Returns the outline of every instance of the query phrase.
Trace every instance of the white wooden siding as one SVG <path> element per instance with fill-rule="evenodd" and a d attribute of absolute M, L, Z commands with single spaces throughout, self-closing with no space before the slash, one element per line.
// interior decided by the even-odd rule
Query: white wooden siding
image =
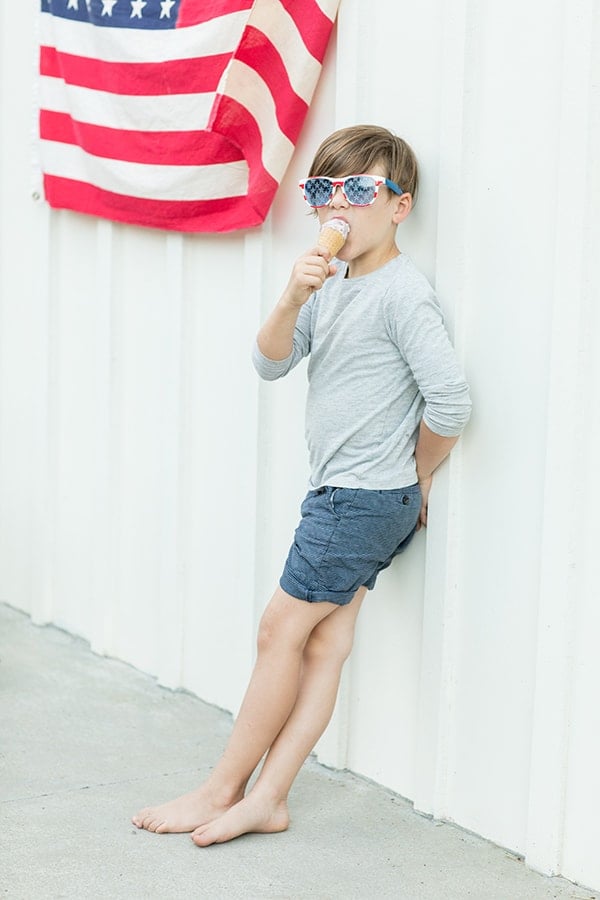
<path fill-rule="evenodd" d="M 0 5 L 0 600 L 85 637 L 96 652 L 116 656 L 225 708 L 237 710 L 252 665 L 256 624 L 279 575 L 305 487 L 307 468 L 303 431 L 304 369 L 278 384 L 259 384 L 248 358 L 257 327 L 285 283 L 293 259 L 314 240 L 314 222 L 304 211 L 296 186 L 321 138 L 337 126 L 371 121 L 391 127 L 412 142 L 422 162 L 422 194 L 398 241 L 435 284 L 471 385 L 475 412 L 464 439 L 436 477 L 429 528 L 383 578 L 365 605 L 334 720 L 318 747 L 321 760 L 365 774 L 414 800 L 417 809 L 458 823 L 524 855 L 530 866 L 600 887 L 596 821 L 599 807 L 600 679 L 600 526 L 599 305 L 600 11 L 594 0 L 427 1 L 414 6 L 383 0 L 373 17 L 358 0 L 345 0 L 310 115 L 268 221 L 262 229 L 225 236 L 185 236 L 131 228 L 47 208 L 35 195 L 40 186 L 32 177 L 32 105 L 37 3 Z"/>

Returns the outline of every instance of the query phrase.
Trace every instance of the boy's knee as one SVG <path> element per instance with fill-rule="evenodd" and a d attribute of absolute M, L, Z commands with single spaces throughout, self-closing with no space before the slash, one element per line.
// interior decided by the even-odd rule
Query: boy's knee
<path fill-rule="evenodd" d="M 269 606 L 262 615 L 259 626 L 257 637 L 257 649 L 259 654 L 268 652 L 273 649 L 279 649 L 284 645 L 290 649 L 301 650 L 305 642 L 306 638 L 304 631 L 299 629 L 297 633 L 290 622 L 281 610 Z"/>
<path fill-rule="evenodd" d="M 317 627 L 311 635 L 305 647 L 304 654 L 307 661 L 333 662 L 342 665 L 349 656 L 352 649 L 354 637 L 354 628 L 346 627 L 334 628 L 321 628 Z"/>
<path fill-rule="evenodd" d="M 268 616 L 265 611 L 260 621 L 257 636 L 257 650 L 259 654 L 267 652 L 272 646 L 277 633 L 277 628 L 272 616 Z"/>

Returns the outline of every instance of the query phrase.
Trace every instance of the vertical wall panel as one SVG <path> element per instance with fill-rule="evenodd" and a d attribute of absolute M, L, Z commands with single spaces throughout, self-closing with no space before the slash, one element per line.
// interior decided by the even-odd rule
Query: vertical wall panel
<path fill-rule="evenodd" d="M 92 547 L 91 579 L 92 585 L 90 596 L 91 613 L 94 621 L 90 636 L 92 648 L 99 654 L 111 652 L 115 606 L 115 564 L 119 535 L 115 513 L 117 505 L 117 482 L 112 476 L 116 470 L 115 453 L 116 441 L 114 391 L 118 366 L 113 338 L 113 281 L 115 228 L 111 222 L 99 220 L 97 224 L 95 256 L 98 262 L 93 283 L 94 294 L 90 313 L 93 317 L 94 344 L 90 364 L 93 369 L 93 388 L 88 402 L 93 407 L 96 426 L 96 437 L 92 453 L 93 522 L 89 537 Z"/>
<path fill-rule="evenodd" d="M 183 258 L 184 236 L 173 234 L 166 237 L 165 282 L 162 298 L 161 356 L 163 360 L 161 384 L 156 397 L 159 422 L 159 467 L 157 488 L 159 497 L 159 524 L 158 547 L 159 559 L 158 604 L 159 620 L 158 625 L 161 642 L 156 670 L 161 683 L 173 687 L 181 685 L 183 636 L 184 630 L 181 543 L 181 506 L 184 488 L 182 458 L 183 416 L 183 330 Z M 164 377 L 165 370 L 169 372 L 169 377 Z"/>
<path fill-rule="evenodd" d="M 254 506 L 247 499 L 250 484 L 255 491 L 256 473 L 255 429 L 242 431 L 241 424 L 248 422 L 247 408 L 255 409 L 256 384 L 252 374 L 249 355 L 251 344 L 249 308 L 256 309 L 256 277 L 250 277 L 245 261 L 245 237 L 241 235 L 192 237 L 186 246 L 185 281 L 188 303 L 189 405 L 186 410 L 189 433 L 185 495 L 187 528 L 185 567 L 186 591 L 186 627 L 184 643 L 184 667 L 185 683 L 213 702 L 232 709 L 238 704 L 247 674 L 252 645 L 253 572 L 241 567 L 254 543 Z"/>
<path fill-rule="evenodd" d="M 46 329 L 44 302 L 36 290 L 42 286 L 47 259 L 44 229 L 45 215 L 32 216 L 30 149 L 31 145 L 33 68 L 35 56 L 35 36 L 32 27 L 31 9 L 27 3 L 10 8 L 4 3 L 0 10 L 0 146 L 0 392 L 0 565 L 3 574 L 0 595 L 3 600 L 17 600 L 29 612 L 40 595 L 37 573 L 30 564 L 32 548 L 40 549 L 37 496 L 31 496 L 30 487 L 32 480 L 39 486 L 44 411 L 46 407 L 47 376 L 45 351 Z"/>
<path fill-rule="evenodd" d="M 574 170 L 577 201 L 583 209 L 583 222 L 577 222 L 582 246 L 579 257 L 582 300 L 580 308 L 580 361 L 582 404 L 579 457 L 581 467 L 575 481 L 577 488 L 577 522 L 572 542 L 575 552 L 575 589 L 570 596 L 572 685 L 568 713 L 568 767 L 563 776 L 565 816 L 559 865 L 565 876 L 587 884 L 600 885 L 600 861 L 595 836 L 600 794 L 600 774 L 595 750 L 600 744 L 600 706 L 597 701 L 600 681 L 600 657 L 597 648 L 600 631 L 600 556 L 598 552 L 598 538 L 600 534 L 600 478 L 597 460 L 600 454 L 600 417 L 597 412 L 600 393 L 600 361 L 598 350 L 600 335 L 600 314 L 598 303 L 600 284 L 600 258 L 597 249 L 600 243 L 600 171 L 598 164 L 600 148 L 600 10 L 597 4 L 580 3 L 578 11 L 580 17 L 572 30 L 581 37 L 571 44 L 572 87 L 577 87 L 582 94 L 573 100 L 582 133 L 580 168 Z M 587 176 L 585 187 L 580 183 L 584 172 Z"/>
<path fill-rule="evenodd" d="M 437 474 L 430 501 L 431 513 L 427 536 L 426 574 L 423 598 L 423 622 L 418 723 L 416 738 L 416 767 L 413 797 L 416 809 L 441 817 L 449 816 L 448 796 L 455 702 L 456 672 L 459 659 L 458 610 L 460 599 L 459 573 L 462 562 L 462 504 L 467 481 L 461 478 L 464 441 L 460 441 L 448 462 Z M 440 123 L 438 144 L 432 156 L 440 158 L 439 167 L 435 285 L 442 302 L 458 356 L 470 377 L 465 358 L 464 333 L 471 293 L 468 243 L 470 167 L 469 139 L 474 123 L 470 86 L 466 80 L 469 51 L 468 4 L 464 2 L 440 7 L 440 98 Z M 449 523 L 439 529 L 437 522 Z"/>
<path fill-rule="evenodd" d="M 81 601 L 91 593 L 92 549 L 90 535 L 94 519 L 94 451 L 98 438 L 93 400 L 95 392 L 94 376 L 96 297 L 95 285 L 96 262 L 96 223 L 89 217 L 79 224 L 66 212 L 56 217 L 52 237 L 50 316 L 51 355 L 49 381 L 50 399 L 49 439 L 51 446 L 52 521 L 51 556 L 53 597 L 60 600 L 57 622 L 83 634 L 89 634 L 92 626 L 90 605 Z"/>
<path fill-rule="evenodd" d="M 551 294 L 552 326 L 549 372 L 547 446 L 543 503 L 544 520 L 541 535 L 540 593 L 527 842 L 527 860 L 536 867 L 555 872 L 560 871 L 567 785 L 572 694 L 573 648 L 577 626 L 577 604 L 583 601 L 581 567 L 577 565 L 580 543 L 577 532 L 584 500 L 581 482 L 568 482 L 565 474 L 584 472 L 586 426 L 582 404 L 573 404 L 573 398 L 581 396 L 585 387 L 584 356 L 586 252 L 590 252 L 585 238 L 590 219 L 590 173 L 589 140 L 592 30 L 592 3 L 582 2 L 565 10 L 562 33 L 563 50 L 560 91 L 556 111 L 559 128 L 556 185 L 569 184 L 569 191 L 556 191 L 556 243 Z"/>
<path fill-rule="evenodd" d="M 597 398 L 600 389 L 598 291 L 600 121 L 598 112 L 599 12 L 591 0 L 516 3 L 429 0 L 410 10 L 386 0 L 374 19 L 357 0 L 345 0 L 306 124 L 267 222 L 260 229 L 229 235 L 181 235 L 131 228 L 50 209 L 32 197 L 31 104 L 36 2 L 1 6 L 0 12 L 0 599 L 88 638 L 94 650 L 125 659 L 172 687 L 182 686 L 234 712 L 238 708 L 253 661 L 256 624 L 281 572 L 308 477 L 304 435 L 305 363 L 281 383 L 260 383 L 249 361 L 254 334 L 287 282 L 293 261 L 316 240 L 316 220 L 303 208 L 296 182 L 306 173 L 316 146 L 334 127 L 370 120 L 390 127 L 412 142 L 422 163 L 422 189 L 414 212 L 399 232 L 399 243 L 434 284 L 472 388 L 475 410 L 467 434 L 435 479 L 429 527 L 385 574 L 364 604 L 334 719 L 316 748 L 323 762 L 352 768 L 412 798 L 417 809 L 465 826 L 525 855 L 530 866 L 600 885 L 594 825 L 600 800 L 596 755 L 600 732 L 597 710 L 598 557 L 600 490 L 596 461 L 600 452 Z"/>
<path fill-rule="evenodd" d="M 554 61 L 560 52 L 560 10 L 557 4 L 511 4 L 468 6 L 465 88 L 474 127 L 469 137 L 464 201 L 467 205 L 468 318 L 465 332 L 475 411 L 468 439 L 463 444 L 463 495 L 461 537 L 465 550 L 458 588 L 457 650 L 446 815 L 517 850 L 524 849 L 527 814 L 537 606 L 543 490 L 552 273 L 547 266 L 554 253 L 555 196 L 547 187 L 556 180 L 556 101 L 559 75 Z M 535 222 L 535 242 L 530 239 L 531 222 Z"/>
<path fill-rule="evenodd" d="M 161 445 L 160 424 L 163 411 L 160 401 L 165 392 L 173 389 L 173 359 L 165 359 L 163 351 L 163 331 L 170 329 L 167 321 L 171 313 L 164 301 L 169 295 L 166 260 L 166 236 L 158 232 L 138 233 L 137 229 L 120 228 L 115 246 L 115 326 L 120 356 L 118 385 L 113 401 L 117 407 L 118 439 L 116 461 L 119 483 L 119 539 L 116 590 L 117 606 L 115 612 L 113 641 L 117 655 L 129 659 L 141 668 L 155 672 L 160 649 L 159 608 L 161 513 Z"/>

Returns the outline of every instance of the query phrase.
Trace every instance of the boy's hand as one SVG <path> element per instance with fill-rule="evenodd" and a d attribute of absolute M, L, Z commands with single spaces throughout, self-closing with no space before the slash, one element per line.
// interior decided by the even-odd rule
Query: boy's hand
<path fill-rule="evenodd" d="M 431 487 L 433 474 L 440 464 L 448 455 L 459 438 L 455 436 L 450 437 L 439 435 L 431 430 L 422 419 L 420 426 L 419 435 L 415 451 L 415 457 L 418 481 L 422 492 L 422 505 L 417 530 L 427 525 L 428 509 L 428 500 Z"/>
<path fill-rule="evenodd" d="M 301 308 L 309 299 L 313 293 L 321 288 L 327 278 L 335 273 L 337 267 L 330 265 L 331 253 L 323 247 L 315 247 L 297 260 L 293 267 L 288 284 L 279 301 L 261 328 L 257 337 L 258 347 L 265 357 L 272 360 L 283 360 L 288 358 L 293 349 L 294 330 Z"/>
<path fill-rule="evenodd" d="M 321 288 L 327 278 L 336 273 L 336 267 L 328 263 L 332 255 L 324 248 L 316 246 L 298 259 L 294 265 L 288 284 L 282 297 L 282 301 L 297 308 L 303 306 L 314 292 Z"/>
<path fill-rule="evenodd" d="M 425 478 L 419 479 L 419 484 L 421 491 L 421 508 L 419 517 L 416 528 L 417 532 L 422 527 L 427 525 L 428 503 L 428 499 L 432 483 L 432 475 Z"/>

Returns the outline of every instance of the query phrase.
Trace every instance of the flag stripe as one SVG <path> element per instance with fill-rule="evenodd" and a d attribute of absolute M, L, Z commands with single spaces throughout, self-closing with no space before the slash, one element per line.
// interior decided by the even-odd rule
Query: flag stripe
<path fill-rule="evenodd" d="M 336 17 L 337 10 L 339 6 L 339 0 L 315 0 L 316 5 L 318 6 L 324 16 L 329 19 L 332 24 Z"/>
<path fill-rule="evenodd" d="M 109 62 L 61 52 L 49 47 L 42 47 L 40 55 L 40 71 L 42 75 L 64 79 L 66 84 L 95 89 L 101 83 L 103 91 L 115 94 L 149 96 L 165 94 L 167 87 L 170 94 L 216 91 L 221 76 L 230 58 L 231 53 L 201 57 L 196 59 L 171 60 L 158 63 L 123 63 Z"/>
<path fill-rule="evenodd" d="M 327 45 L 332 22 L 324 13 L 318 3 L 313 0 L 281 0 L 281 6 L 285 8 L 293 20 L 306 47 L 313 57 L 322 63 Z"/>
<path fill-rule="evenodd" d="M 226 136 L 235 144 L 243 146 L 249 169 L 249 193 L 252 206 L 265 218 L 278 183 L 264 164 L 262 153 L 264 140 L 268 146 L 269 138 L 246 107 L 230 97 L 223 96 L 218 99 L 214 124 L 220 133 Z"/>
<path fill-rule="evenodd" d="M 121 95 L 116 97 L 108 93 L 84 88 L 66 86 L 60 78 L 40 78 L 40 96 L 43 109 L 70 113 L 75 120 L 96 124 L 107 127 L 146 131 L 151 135 L 156 131 L 185 131 L 186 127 L 205 128 L 215 99 L 215 93 L 182 95 L 167 95 L 163 97 L 147 97 Z"/>
<path fill-rule="evenodd" d="M 233 11 L 244 11 L 247 19 L 247 12 L 252 8 L 253 0 L 212 0 L 208 2 L 204 0 L 182 0 L 178 19 L 177 27 L 185 27 L 205 22 L 213 18 L 221 17 L 229 14 Z"/>
<path fill-rule="evenodd" d="M 277 119 L 275 102 L 265 83 L 255 71 L 238 60 L 234 60 L 230 66 L 227 85 L 227 97 L 235 102 L 235 107 L 222 102 L 225 98 L 217 99 L 216 106 L 218 113 L 213 121 L 214 129 L 242 146 L 250 165 L 261 163 L 265 170 L 278 182 L 282 176 L 286 165 L 282 166 L 282 158 L 287 162 L 293 151 L 293 144 L 280 129 Z M 245 134 L 232 119 L 232 109 L 240 117 L 244 111 L 258 124 L 258 130 Z"/>
<path fill-rule="evenodd" d="M 87 182 L 44 174 L 44 190 L 48 203 L 57 208 L 68 209 L 117 221 L 186 232 L 206 231 L 211 232 L 224 232 L 259 225 L 265 217 L 257 212 L 246 196 L 235 196 L 213 200 L 191 200 L 174 203 L 107 191 Z"/>
<path fill-rule="evenodd" d="M 205 130 L 168 132 L 160 131 L 149 134 L 147 132 L 108 128 L 77 121 L 67 114 L 42 110 L 40 116 L 40 136 L 44 140 L 77 145 L 93 156 L 150 164 L 208 166 L 218 159 L 223 163 L 243 161 L 244 157 L 240 149 L 222 136 Z"/>
<path fill-rule="evenodd" d="M 42 141 L 45 157 L 44 171 L 49 174 L 92 183 L 104 190 L 144 199 L 150 196 L 154 199 L 178 201 L 182 200 L 217 199 L 245 194 L 248 187 L 248 166 L 246 161 L 201 166 L 183 166 L 155 165 L 103 158 L 86 154 L 81 147 L 65 143 Z"/>
<path fill-rule="evenodd" d="M 277 99 L 275 111 L 279 128 L 294 144 L 300 130 L 298 111 L 298 105 L 302 106 L 306 114 L 307 104 L 293 90 L 285 66 L 276 48 L 262 31 L 250 26 L 245 31 L 243 40 L 236 56 L 236 62 L 243 63 L 256 72 L 267 86 L 272 96 Z"/>
<path fill-rule="evenodd" d="M 188 27 L 167 31 L 98 27 L 86 22 L 55 17 L 48 13 L 41 13 L 40 42 L 42 46 L 56 47 L 60 51 L 102 60 L 108 62 L 163 62 L 172 59 L 197 59 L 204 49 L 212 55 L 233 53 L 239 42 L 248 19 L 248 11 L 242 11 Z"/>
<path fill-rule="evenodd" d="M 287 71 L 287 75 L 293 91 L 308 104 L 321 69 L 320 64 L 307 53 L 305 46 L 292 19 L 283 7 L 274 0 L 256 5 L 246 31 L 253 29 L 262 32 L 275 47 Z M 245 42 L 245 33 L 238 48 L 238 55 Z"/>

